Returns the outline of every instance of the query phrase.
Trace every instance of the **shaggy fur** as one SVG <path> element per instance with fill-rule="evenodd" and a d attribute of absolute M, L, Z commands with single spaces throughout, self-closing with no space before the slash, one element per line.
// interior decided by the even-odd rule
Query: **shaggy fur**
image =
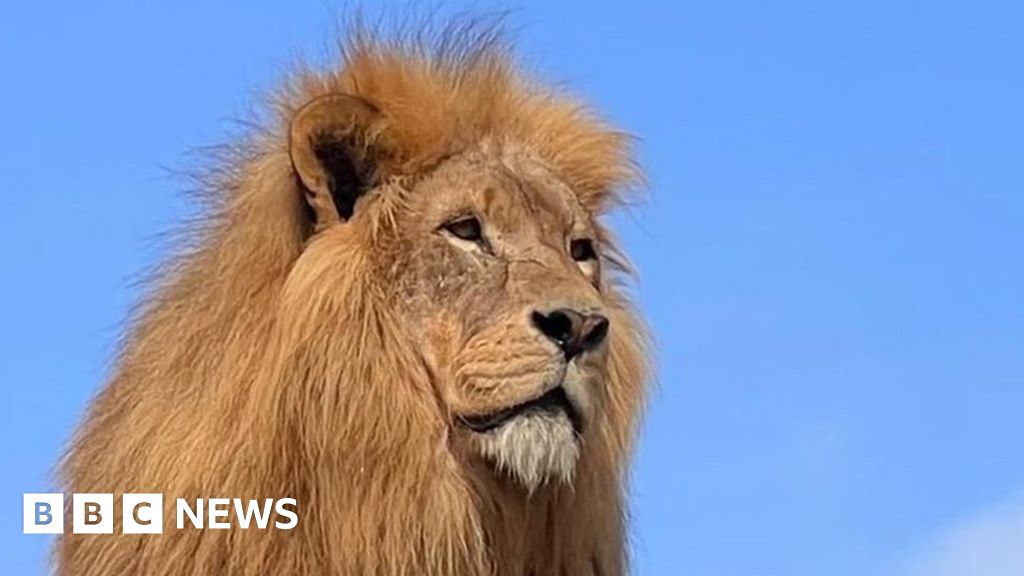
<path fill-rule="evenodd" d="M 614 277 L 624 261 L 599 218 L 635 178 L 625 136 L 608 128 L 577 103 L 523 79 L 512 70 L 507 49 L 491 33 L 469 27 L 446 32 L 434 40 L 378 40 L 363 32 L 354 34 L 336 71 L 298 73 L 275 100 L 278 120 L 230 157 L 211 187 L 212 202 L 205 223 L 192 232 L 190 249 L 166 266 L 123 342 L 115 372 L 88 412 L 62 467 L 67 492 L 164 493 L 166 501 L 163 535 L 64 535 L 54 554 L 59 574 L 162 574 L 613 575 L 626 573 L 625 480 L 647 374 L 644 333 Z M 411 236 L 434 201 L 416 204 L 424 194 L 443 196 L 491 165 L 507 182 L 526 183 L 575 210 L 577 228 L 591 231 L 600 246 L 604 277 L 584 277 L 565 257 L 521 282 L 524 306 L 536 306 L 550 294 L 599 309 L 612 321 L 607 345 L 577 369 L 588 426 L 575 439 L 563 415 L 517 422 L 484 438 L 461 429 L 457 417 L 529 398 L 540 390 L 527 367 L 491 382 L 479 375 L 534 358 L 543 372 L 557 355 L 523 323 L 517 305 L 429 294 L 465 279 L 459 290 L 473 290 L 480 270 L 500 269 L 502 282 L 486 292 L 498 294 L 533 263 L 488 264 L 493 259 L 428 231 Z M 358 200 L 351 220 L 324 221 L 297 171 L 288 134 L 299 111 L 320 96 L 349 94 L 371 104 L 377 119 L 346 142 L 369 191 Z M 293 530 L 176 530 L 172 502 L 178 497 L 298 498 L 300 524 Z M 474 326 L 493 326 L 500 316 L 503 332 L 464 328 L 472 314 Z M 453 277 L 420 246 L 461 271 Z M 515 344 L 517 337 L 526 350 L 504 357 L 500 351 Z M 516 225 L 522 227 L 548 213 L 541 209 Z M 558 375 L 576 374 L 562 363 Z"/>

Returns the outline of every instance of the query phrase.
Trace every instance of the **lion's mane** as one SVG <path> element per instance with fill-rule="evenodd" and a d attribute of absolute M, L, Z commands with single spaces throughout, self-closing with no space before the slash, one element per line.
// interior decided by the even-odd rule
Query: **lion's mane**
<path fill-rule="evenodd" d="M 393 295 L 377 280 L 381 257 L 368 258 L 401 202 L 380 205 L 375 229 L 329 231 L 347 238 L 329 246 L 308 243 L 312 230 L 288 150 L 288 125 L 299 107 L 319 95 L 343 91 L 378 102 L 389 118 L 389 155 L 380 165 L 408 179 L 482 138 L 498 136 L 523 142 L 537 152 L 596 215 L 605 211 L 634 177 L 626 137 L 606 127 L 584 108 L 513 73 L 506 46 L 491 32 L 459 26 L 428 40 L 380 40 L 365 32 L 354 33 L 335 72 L 297 72 L 273 101 L 274 119 L 224 156 L 209 188 L 203 221 L 190 229 L 188 246 L 163 267 L 125 336 L 112 376 L 90 408 L 61 468 L 67 492 L 163 493 L 167 499 L 163 535 L 66 535 L 59 540 L 54 557 L 61 574 L 601 574 L 625 572 L 625 477 L 647 373 L 643 332 L 619 287 L 608 296 L 614 317 L 607 376 L 612 393 L 583 452 L 572 486 L 549 486 L 528 497 L 494 478 L 492 472 L 456 466 L 444 449 L 450 423 L 390 301 Z M 297 498 L 300 524 L 293 530 L 178 530 L 174 528 L 173 498 Z M 329 250 L 330 267 L 294 267 L 303 250 Z"/>

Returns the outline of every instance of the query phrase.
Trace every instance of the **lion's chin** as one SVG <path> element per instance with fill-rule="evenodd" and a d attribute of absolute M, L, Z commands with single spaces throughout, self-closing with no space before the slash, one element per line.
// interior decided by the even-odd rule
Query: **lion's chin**
<path fill-rule="evenodd" d="M 495 464 L 498 470 L 511 476 L 530 492 L 552 480 L 567 483 L 572 481 L 579 452 L 579 444 L 576 430 L 572 421 L 565 411 L 549 412 L 535 412 L 531 411 L 517 416 L 494 429 L 480 434 L 475 434 L 477 445 L 484 456 Z"/>

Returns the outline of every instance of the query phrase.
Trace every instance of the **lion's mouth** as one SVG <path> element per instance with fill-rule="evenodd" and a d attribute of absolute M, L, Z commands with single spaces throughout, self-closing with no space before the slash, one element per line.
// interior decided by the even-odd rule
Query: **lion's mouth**
<path fill-rule="evenodd" d="M 577 409 L 570 400 L 562 386 L 558 386 L 538 397 L 516 405 L 486 414 L 460 416 L 459 419 L 463 425 L 477 433 L 484 433 L 498 428 L 516 418 L 531 413 L 549 413 L 556 414 L 560 412 L 566 414 L 575 431 L 580 434 L 582 427 L 582 419 Z"/>

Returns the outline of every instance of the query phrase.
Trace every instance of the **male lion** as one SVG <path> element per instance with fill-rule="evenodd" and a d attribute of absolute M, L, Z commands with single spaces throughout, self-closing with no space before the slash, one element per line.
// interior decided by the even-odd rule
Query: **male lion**
<path fill-rule="evenodd" d="M 54 556 L 60 574 L 400 575 L 622 575 L 627 570 L 624 492 L 628 463 L 648 372 L 644 332 L 616 280 L 625 264 L 600 219 L 635 178 L 627 139 L 574 101 L 527 81 L 513 70 L 507 47 L 488 32 L 457 26 L 433 40 L 382 40 L 364 32 L 353 35 L 336 70 L 298 73 L 275 101 L 279 121 L 231 157 L 212 185 L 208 218 L 183 253 L 167 266 L 124 341 L 115 372 L 88 412 L 63 464 L 67 492 L 116 494 L 114 535 L 64 535 Z M 297 498 L 298 525 L 292 530 L 176 528 L 174 499 L 215 498 Z M 163 493 L 164 534 L 122 535 L 119 500 L 122 493 Z"/>

